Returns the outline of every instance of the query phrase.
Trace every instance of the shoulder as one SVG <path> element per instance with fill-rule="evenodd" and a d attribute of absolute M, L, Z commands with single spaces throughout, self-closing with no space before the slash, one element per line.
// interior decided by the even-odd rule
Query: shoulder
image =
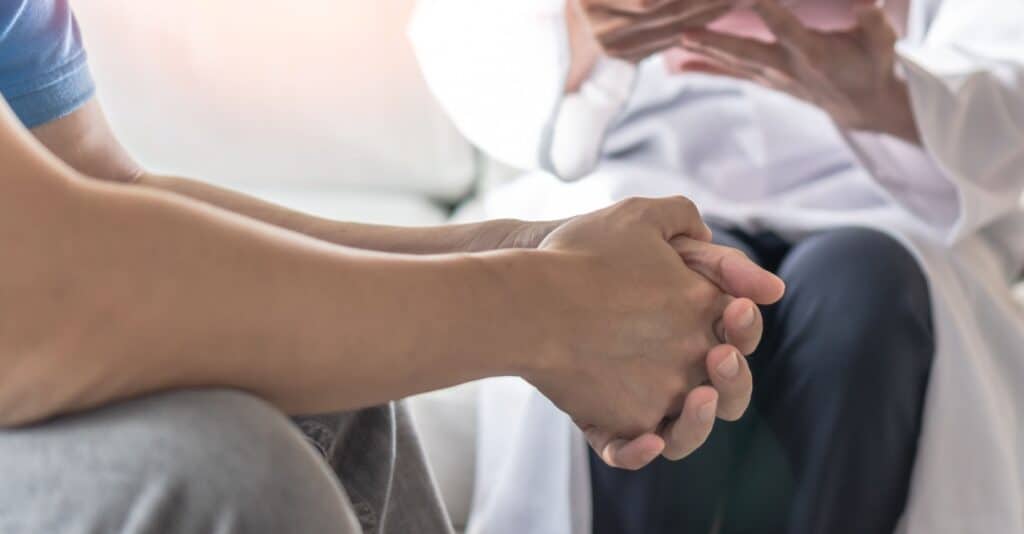
<path fill-rule="evenodd" d="M 71 113 L 93 95 L 93 85 L 86 63 L 86 57 L 79 30 L 67 0 L 5 0 L 0 3 L 0 92 L 25 126 L 34 127 Z"/>

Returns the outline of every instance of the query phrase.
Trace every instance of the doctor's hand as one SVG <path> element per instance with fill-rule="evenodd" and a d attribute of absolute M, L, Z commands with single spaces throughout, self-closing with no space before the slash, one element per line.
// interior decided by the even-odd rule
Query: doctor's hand
<path fill-rule="evenodd" d="M 601 211 L 571 219 L 553 231 L 541 245 L 541 251 L 556 260 L 548 282 L 534 289 L 558 305 L 547 312 L 549 349 L 524 377 L 577 422 L 601 457 L 612 466 L 637 469 L 661 454 L 674 458 L 685 456 L 704 441 L 717 415 L 733 419 L 741 416 L 749 401 L 752 379 L 742 355 L 755 349 L 763 326 L 755 303 L 769 304 L 779 299 L 784 289 L 781 280 L 756 266 L 737 251 L 707 243 L 711 235 L 691 201 L 680 197 L 660 199 L 630 199 Z M 686 262 L 694 263 L 701 272 L 691 269 Z"/>
<path fill-rule="evenodd" d="M 584 15 L 590 32 L 606 54 L 611 56 L 636 62 L 656 53 L 675 46 L 681 33 L 685 30 L 699 28 L 744 3 L 738 0 L 571 0 L 576 2 Z"/>
<path fill-rule="evenodd" d="M 895 73 L 895 45 L 898 35 L 881 8 L 870 5 L 857 7 L 857 23 L 849 29 L 838 31 L 818 31 L 805 27 L 793 13 L 775 0 L 759 0 L 753 8 L 775 37 L 774 43 L 706 30 L 687 31 L 680 42 L 683 49 L 701 56 L 707 62 L 680 66 L 681 70 L 709 72 L 748 80 L 810 102 L 827 112 L 841 128 L 888 133 L 913 143 L 920 142 L 905 83 Z"/>
<path fill-rule="evenodd" d="M 750 0 L 568 0 L 566 15 L 571 53 L 571 63 L 567 86 L 569 92 L 576 90 L 587 76 L 601 53 L 635 63 L 664 50 L 677 46 L 680 35 L 684 30 L 699 28 L 738 6 L 749 5 Z"/>

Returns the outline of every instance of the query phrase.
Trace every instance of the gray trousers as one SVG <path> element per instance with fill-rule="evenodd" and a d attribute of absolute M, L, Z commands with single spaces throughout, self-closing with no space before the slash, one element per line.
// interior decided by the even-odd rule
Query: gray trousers
<path fill-rule="evenodd" d="M 246 394 L 224 390 L 194 390 L 154 395 L 20 429 L 0 431 L 0 532 L 7 534 L 36 533 L 232 533 L 448 534 L 451 530 L 408 415 L 399 403 L 355 412 L 290 420 L 266 402 Z"/>

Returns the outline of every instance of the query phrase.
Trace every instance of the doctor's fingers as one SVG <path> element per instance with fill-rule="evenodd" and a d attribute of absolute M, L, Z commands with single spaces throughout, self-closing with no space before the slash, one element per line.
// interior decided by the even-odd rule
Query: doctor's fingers
<path fill-rule="evenodd" d="M 804 85 L 804 75 L 809 69 L 805 66 L 802 74 L 796 63 L 803 60 L 806 66 L 806 58 L 796 57 L 776 44 L 705 31 L 688 33 L 680 42 L 680 47 L 687 51 L 701 56 L 708 64 L 693 69 L 684 64 L 681 70 L 704 72 L 747 80 L 771 89 L 787 93 L 794 97 L 816 103 L 816 94 Z M 813 78 L 819 83 L 823 80 L 817 73 Z"/>
<path fill-rule="evenodd" d="M 874 6 L 863 6 L 856 11 L 858 36 L 861 41 L 861 48 L 878 59 L 872 62 L 876 68 L 875 76 L 881 78 L 890 74 L 890 70 L 895 60 L 896 49 L 895 45 L 899 39 L 899 35 L 894 24 L 880 7 Z"/>
<path fill-rule="evenodd" d="M 690 391 L 686 396 L 682 411 L 678 418 L 670 422 L 661 432 L 665 445 L 663 456 L 670 460 L 679 460 L 689 455 L 704 443 L 712 430 L 718 409 L 719 394 L 712 386 L 700 386 Z"/>
<path fill-rule="evenodd" d="M 595 7 L 587 8 L 587 14 L 591 25 L 600 38 L 611 40 L 632 34 L 646 32 L 681 22 L 693 21 L 689 26 L 700 27 L 700 21 L 709 22 L 733 8 L 733 0 L 671 0 L 652 9 L 641 12 L 630 12 L 608 7 Z"/>
<path fill-rule="evenodd" d="M 672 46 L 672 39 L 677 37 L 684 30 L 702 27 L 732 9 L 733 0 L 676 0 L 647 13 L 633 14 L 605 8 L 594 8 L 588 12 L 589 23 L 594 35 L 608 54 L 618 57 L 636 56 L 642 54 L 649 55 Z"/>
<path fill-rule="evenodd" d="M 702 55 L 752 77 L 769 78 L 772 70 L 791 77 L 794 75 L 792 54 L 777 43 L 766 42 L 756 39 L 739 37 L 734 35 L 707 30 L 685 31 L 680 40 L 681 47 L 689 51 Z"/>
<path fill-rule="evenodd" d="M 759 0 L 754 4 L 753 8 L 781 45 L 788 50 L 798 50 L 803 51 L 809 48 L 813 39 L 814 31 L 806 27 L 792 11 L 775 0 Z"/>
<path fill-rule="evenodd" d="M 648 433 L 632 439 L 625 439 L 619 438 L 610 433 L 593 426 L 581 427 L 589 444 L 602 460 L 609 466 L 629 470 L 637 470 L 645 466 L 662 454 L 665 448 L 665 440 L 656 433 Z"/>
<path fill-rule="evenodd" d="M 602 9 L 610 11 L 631 14 L 640 14 L 649 13 L 657 10 L 668 4 L 680 1 L 678 0 L 579 0 L 582 7 L 587 10 L 594 9 Z"/>

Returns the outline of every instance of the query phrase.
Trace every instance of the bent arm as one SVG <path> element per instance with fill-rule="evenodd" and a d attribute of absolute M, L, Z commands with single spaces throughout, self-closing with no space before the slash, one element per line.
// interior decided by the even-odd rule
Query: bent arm
<path fill-rule="evenodd" d="M 1014 0 L 994 0 L 982 6 L 968 0 L 945 0 L 934 13 L 927 9 L 932 3 L 922 1 L 912 4 L 910 26 L 912 36 L 897 46 L 923 148 L 891 138 L 871 134 L 851 136 L 851 142 L 881 186 L 913 214 L 935 230 L 937 236 L 950 244 L 1018 211 L 1024 183 L 1024 101 L 1024 38 L 1019 30 L 1024 24 L 1024 5 Z"/>
<path fill-rule="evenodd" d="M 533 247 L 555 223 L 542 224 L 510 220 L 493 220 L 479 223 L 438 227 L 399 227 L 343 222 L 316 217 L 286 208 L 233 191 L 190 179 L 146 172 L 127 152 L 117 140 L 97 100 L 92 99 L 69 115 L 32 129 L 32 133 L 55 155 L 84 175 L 110 181 L 132 183 L 178 194 L 267 223 L 340 245 L 369 250 L 416 254 L 430 254 L 483 251 L 504 248 Z"/>
<path fill-rule="evenodd" d="M 543 338 L 509 317 L 522 311 L 523 289 L 501 270 L 509 263 L 532 255 L 500 253 L 476 256 L 403 256 L 363 252 L 334 246 L 177 196 L 148 189 L 85 179 L 52 156 L 19 126 L 6 106 L 0 103 L 0 250 L 8 251 L 0 270 L 0 425 L 20 424 L 146 392 L 196 386 L 232 387 L 252 391 L 292 413 L 353 408 L 488 375 L 515 372 L 517 358 L 531 353 L 520 340 Z"/>

